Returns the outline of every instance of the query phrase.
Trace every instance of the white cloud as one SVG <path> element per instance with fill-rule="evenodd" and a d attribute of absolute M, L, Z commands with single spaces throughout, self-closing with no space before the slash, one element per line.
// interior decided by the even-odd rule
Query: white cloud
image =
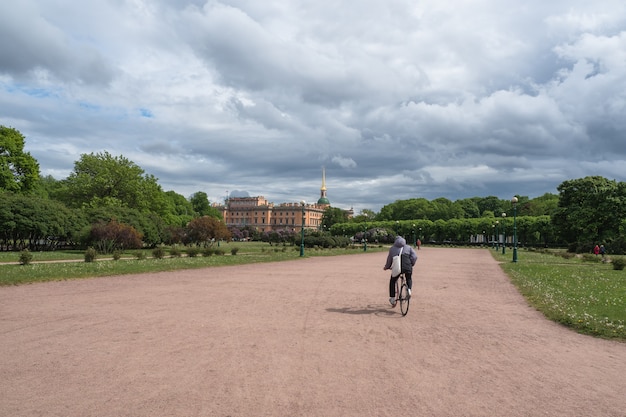
<path fill-rule="evenodd" d="M 64 177 L 82 153 L 103 151 L 125 156 L 158 177 L 162 186 L 187 196 L 200 190 L 221 201 L 227 189 L 264 195 L 273 202 L 317 199 L 322 165 L 327 166 L 328 195 L 334 205 L 376 209 L 401 197 L 450 198 L 528 193 L 531 197 L 554 191 L 563 180 L 595 174 L 625 181 L 623 141 L 626 81 L 626 5 L 616 0 L 505 3 L 495 0 L 414 3 L 408 0 L 364 0 L 359 6 L 338 2 L 219 0 L 128 2 L 97 0 L 87 3 L 27 0 L 0 4 L 0 36 L 11 41 L 0 43 L 0 124 L 14 126 L 27 137 L 27 149 L 38 159 L 43 173 Z"/>

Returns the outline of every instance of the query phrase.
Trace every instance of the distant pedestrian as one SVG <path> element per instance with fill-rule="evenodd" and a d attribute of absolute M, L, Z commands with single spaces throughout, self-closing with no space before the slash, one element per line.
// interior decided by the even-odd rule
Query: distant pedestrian
<path fill-rule="evenodd" d="M 418 250 L 420 250 L 421 244 L 421 240 L 419 239 L 417 239 L 416 244 Z"/>
<path fill-rule="evenodd" d="M 599 252 L 604 260 L 605 257 L 606 250 L 604 246 L 604 245 L 601 245 L 599 249 Z"/>
<path fill-rule="evenodd" d="M 599 245 L 595 245 L 594 250 L 593 248 L 593 253 L 597 256 L 600 252 L 600 247 Z"/>

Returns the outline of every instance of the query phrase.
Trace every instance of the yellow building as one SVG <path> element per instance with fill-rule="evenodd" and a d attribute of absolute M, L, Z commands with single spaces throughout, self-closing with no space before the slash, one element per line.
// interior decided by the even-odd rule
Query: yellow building
<path fill-rule="evenodd" d="M 275 230 L 288 230 L 295 231 L 300 230 L 303 224 L 305 229 L 317 229 L 321 228 L 323 214 L 326 208 L 330 207 L 330 203 L 326 195 L 325 172 L 323 169 L 322 186 L 320 190 L 320 197 L 315 204 L 303 203 L 283 203 L 276 205 L 266 200 L 263 196 L 251 197 L 232 197 L 227 199 L 224 206 L 219 207 L 226 225 L 240 228 L 251 227 L 260 232 L 267 232 Z"/>

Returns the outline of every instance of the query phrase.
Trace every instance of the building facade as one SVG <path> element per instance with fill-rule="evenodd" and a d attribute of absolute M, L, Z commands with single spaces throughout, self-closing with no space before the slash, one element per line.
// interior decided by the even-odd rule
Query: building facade
<path fill-rule="evenodd" d="M 304 224 L 304 229 L 321 229 L 324 211 L 331 205 L 326 195 L 325 170 L 322 172 L 322 186 L 320 190 L 320 197 L 315 204 L 303 203 L 287 203 L 275 204 L 266 200 L 263 196 L 249 197 L 237 197 L 227 198 L 224 206 L 217 207 L 222 213 L 225 224 L 229 227 L 245 228 L 251 227 L 260 232 L 265 232 L 281 230 L 299 231 Z"/>

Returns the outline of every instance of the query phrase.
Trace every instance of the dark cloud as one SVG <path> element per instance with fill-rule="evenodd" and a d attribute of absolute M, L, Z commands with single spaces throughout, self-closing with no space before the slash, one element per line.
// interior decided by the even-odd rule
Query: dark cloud
<path fill-rule="evenodd" d="M 515 5 L 494 0 L 479 3 L 364 0 L 358 8 L 345 2 L 261 2 L 249 0 L 216 0 L 133 2 L 96 0 L 67 7 L 67 2 L 26 0 L 0 7 L 0 123 L 18 128 L 27 138 L 27 148 L 38 159 L 44 175 L 67 176 L 80 154 L 104 151 L 129 158 L 158 179 L 166 190 L 172 189 L 186 196 L 204 190 L 212 201 L 222 201 L 228 190 L 263 196 L 274 202 L 318 199 L 322 166 L 326 167 L 328 196 L 337 206 L 376 209 L 398 199 L 418 197 L 455 199 L 491 195 L 509 199 L 514 193 L 534 197 L 554 191 L 562 181 L 593 174 L 626 181 L 623 140 L 626 81 L 626 8 L 617 0 L 586 2 L 533 0 Z"/>

